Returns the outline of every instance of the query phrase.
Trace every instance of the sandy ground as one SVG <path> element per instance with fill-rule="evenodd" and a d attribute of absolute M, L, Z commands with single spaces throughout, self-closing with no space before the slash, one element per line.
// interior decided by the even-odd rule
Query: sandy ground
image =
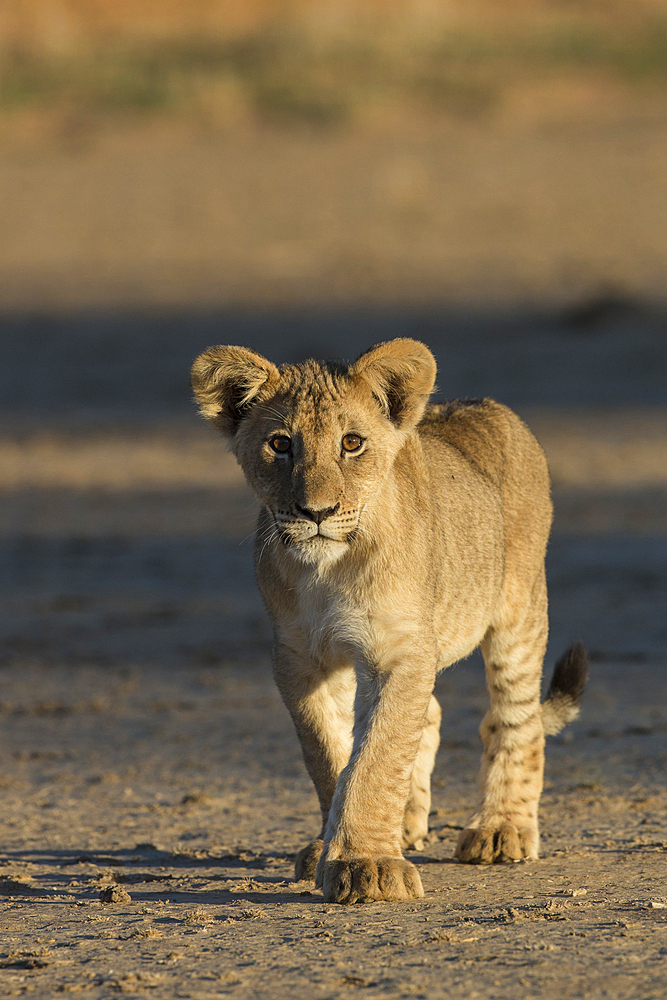
<path fill-rule="evenodd" d="M 604 308 L 582 325 L 581 317 L 509 315 L 498 317 L 370 314 L 163 318 L 14 319 L 4 321 L 0 509 L 2 632 L 0 639 L 0 995 L 52 996 L 72 992 L 94 997 L 311 997 L 592 998 L 659 1000 L 667 987 L 667 692 L 663 679 L 667 661 L 667 402 L 662 314 Z M 555 481 L 556 521 L 549 557 L 552 634 L 547 670 L 568 641 L 580 635 L 592 651 L 591 679 L 580 721 L 549 744 L 542 811 L 543 855 L 539 862 L 487 868 L 452 863 L 457 831 L 474 803 L 480 749 L 476 730 L 487 703 L 481 664 L 476 657 L 441 676 L 437 689 L 443 708 L 442 744 L 435 772 L 431 839 L 418 862 L 427 896 L 411 904 L 327 905 L 312 885 L 292 882 L 293 855 L 317 830 L 317 806 L 291 725 L 270 678 L 269 629 L 251 574 L 253 507 L 230 456 L 190 410 L 185 377 L 190 358 L 211 341 L 237 339 L 280 357 L 310 352 L 346 354 L 378 339 L 377 331 L 420 333 L 437 352 L 444 395 L 491 393 L 512 403 L 531 420 L 549 455 Z"/>

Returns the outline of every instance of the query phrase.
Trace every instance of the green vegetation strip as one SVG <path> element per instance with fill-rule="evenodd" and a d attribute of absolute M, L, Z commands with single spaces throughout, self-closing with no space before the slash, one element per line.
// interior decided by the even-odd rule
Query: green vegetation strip
<path fill-rule="evenodd" d="M 336 41 L 312 37 L 302 31 L 265 32 L 233 43 L 186 41 L 147 49 L 108 49 L 65 58 L 12 54 L 0 69 L 0 111 L 9 112 L 31 107 L 75 106 L 97 113 L 173 113 L 216 100 L 225 108 L 240 102 L 260 117 L 277 121 L 293 119 L 324 125 L 342 124 L 365 105 L 389 100 L 428 104 L 472 114 L 492 108 L 503 88 L 510 83 L 576 73 L 602 73 L 636 85 L 661 83 L 667 73 L 667 21 L 660 21 L 649 28 L 624 32 L 587 27 L 513 33 L 440 32 L 427 38 L 380 34 L 375 38 L 359 36 Z"/>

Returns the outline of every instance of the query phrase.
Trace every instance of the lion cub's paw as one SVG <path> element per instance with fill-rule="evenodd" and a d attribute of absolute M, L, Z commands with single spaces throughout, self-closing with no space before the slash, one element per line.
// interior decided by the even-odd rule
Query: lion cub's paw
<path fill-rule="evenodd" d="M 347 860 L 339 859 L 325 862 L 323 869 L 323 893 L 326 901 L 344 904 L 384 900 L 395 901 L 424 896 L 420 877 L 414 865 L 402 858 L 363 858 Z"/>
<path fill-rule="evenodd" d="M 482 826 L 476 829 L 464 829 L 459 837 L 454 857 L 463 862 L 478 864 L 504 863 L 520 861 L 526 859 L 536 859 L 538 855 L 538 832 L 536 826 L 520 829 L 508 822 L 502 822 L 494 825 Z"/>
<path fill-rule="evenodd" d="M 315 881 L 317 865 L 321 855 L 323 847 L 323 839 L 317 839 L 298 852 L 295 862 L 295 881 Z"/>

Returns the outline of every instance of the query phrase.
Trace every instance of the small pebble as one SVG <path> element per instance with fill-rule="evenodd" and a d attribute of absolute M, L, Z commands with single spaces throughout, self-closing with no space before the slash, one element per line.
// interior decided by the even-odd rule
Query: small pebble
<path fill-rule="evenodd" d="M 131 895 L 124 889 L 117 885 L 109 885 L 101 890 L 99 896 L 102 903 L 124 903 L 131 902 Z"/>

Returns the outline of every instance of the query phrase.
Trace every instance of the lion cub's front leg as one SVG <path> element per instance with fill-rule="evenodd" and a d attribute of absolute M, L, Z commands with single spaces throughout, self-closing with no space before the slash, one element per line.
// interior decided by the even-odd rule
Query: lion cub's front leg
<path fill-rule="evenodd" d="M 352 747 L 353 711 L 356 683 L 354 669 L 350 663 L 331 663 L 328 669 L 312 662 L 306 651 L 301 653 L 278 644 L 274 650 L 274 672 L 277 685 L 294 722 L 299 739 L 306 767 L 317 791 L 322 817 L 322 828 L 320 835 L 298 852 L 295 863 L 295 879 L 300 880 L 314 880 L 317 866 L 324 844 L 324 834 L 332 801 L 340 773 L 349 759 Z"/>
<path fill-rule="evenodd" d="M 324 848 L 317 869 L 316 880 L 328 901 L 346 903 L 380 900 L 400 900 L 424 895 L 416 867 L 402 857 L 401 842 L 405 806 L 423 731 L 434 679 L 432 669 L 423 669 L 413 664 L 393 664 L 386 669 L 370 668 L 358 671 L 358 688 L 355 706 L 354 744 L 350 760 L 340 775 L 326 827 Z"/>

